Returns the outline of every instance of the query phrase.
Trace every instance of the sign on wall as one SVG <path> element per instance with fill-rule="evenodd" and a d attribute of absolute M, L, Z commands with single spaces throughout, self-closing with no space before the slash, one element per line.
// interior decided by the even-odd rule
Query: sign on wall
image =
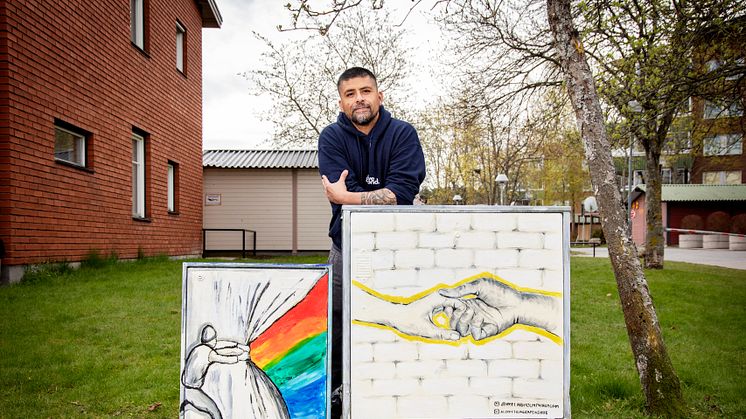
<path fill-rule="evenodd" d="M 184 418 L 328 418 L 329 370 L 328 360 L 329 348 L 329 269 L 327 265 L 274 265 L 207 263 L 185 263 L 183 279 L 180 392 L 180 416 Z"/>
<path fill-rule="evenodd" d="M 569 416 L 569 209 L 540 207 L 440 207 L 436 206 L 378 207 L 343 207 L 346 299 L 345 323 L 351 326 L 345 332 L 345 382 L 350 393 L 345 399 L 345 415 L 354 418 L 483 418 L 528 417 L 551 418 Z"/>

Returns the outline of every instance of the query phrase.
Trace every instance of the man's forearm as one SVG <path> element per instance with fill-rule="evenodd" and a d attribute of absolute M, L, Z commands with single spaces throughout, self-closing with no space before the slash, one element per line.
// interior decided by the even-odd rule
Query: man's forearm
<path fill-rule="evenodd" d="M 365 192 L 361 192 L 361 199 L 360 203 L 363 205 L 395 205 L 397 202 L 396 195 L 392 191 L 387 188 L 382 188 L 377 190 Z"/>

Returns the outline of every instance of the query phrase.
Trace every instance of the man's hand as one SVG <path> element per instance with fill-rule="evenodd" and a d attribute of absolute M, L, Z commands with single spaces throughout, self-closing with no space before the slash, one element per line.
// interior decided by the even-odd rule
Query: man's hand
<path fill-rule="evenodd" d="M 392 191 L 387 188 L 383 188 L 372 191 L 362 192 L 348 192 L 345 181 L 349 173 L 346 169 L 341 172 L 338 182 L 331 183 L 325 175 L 322 175 L 322 184 L 328 200 L 333 203 L 341 205 L 345 204 L 358 205 L 395 205 L 397 202 L 396 196 Z"/>
<path fill-rule="evenodd" d="M 341 172 L 338 182 L 330 182 L 326 176 L 322 174 L 322 183 L 327 199 L 334 204 L 349 204 L 352 202 L 346 202 L 350 193 L 347 190 L 345 181 L 349 171 L 345 169 Z"/>

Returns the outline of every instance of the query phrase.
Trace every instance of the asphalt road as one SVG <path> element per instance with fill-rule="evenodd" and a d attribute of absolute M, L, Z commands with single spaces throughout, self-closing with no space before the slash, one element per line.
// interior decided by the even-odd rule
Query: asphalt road
<path fill-rule="evenodd" d="M 664 253 L 664 260 L 676 261 L 707 265 L 717 266 L 742 270 L 746 270 L 746 251 L 732 251 L 725 249 L 683 249 L 676 247 L 666 247 Z M 570 251 L 575 255 L 592 257 L 593 248 L 586 248 L 578 248 L 574 247 Z M 608 250 L 604 247 L 596 247 L 596 257 L 608 257 Z"/>

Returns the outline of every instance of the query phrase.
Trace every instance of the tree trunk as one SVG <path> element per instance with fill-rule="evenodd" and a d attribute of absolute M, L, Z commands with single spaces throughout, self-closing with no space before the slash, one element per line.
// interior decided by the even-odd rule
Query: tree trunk
<path fill-rule="evenodd" d="M 646 208 L 646 234 L 644 255 L 645 267 L 651 269 L 663 269 L 664 259 L 664 234 L 662 218 L 661 197 L 662 192 L 661 188 L 660 157 L 661 152 L 659 147 L 656 148 L 654 143 L 650 142 L 650 147 L 646 149 L 646 192 L 645 196 Z"/>
<path fill-rule="evenodd" d="M 568 90 L 582 137 L 602 221 L 602 225 L 617 283 L 630 342 L 646 401 L 646 408 L 650 414 L 682 417 L 684 404 L 679 383 L 664 344 L 656 313 L 642 268 L 635 249 L 628 234 L 626 215 L 621 203 L 621 196 L 617 186 L 610 145 L 605 131 L 604 120 L 591 71 L 586 61 L 579 35 L 572 22 L 570 0 L 547 0 L 548 16 L 560 64 L 565 75 Z"/>

